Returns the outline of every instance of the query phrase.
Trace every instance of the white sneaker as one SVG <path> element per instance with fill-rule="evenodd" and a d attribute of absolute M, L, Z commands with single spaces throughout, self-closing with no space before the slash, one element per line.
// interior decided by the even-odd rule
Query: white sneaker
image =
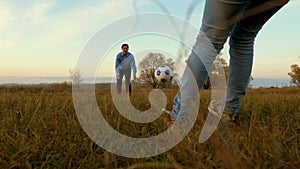
<path fill-rule="evenodd" d="M 171 111 L 169 111 L 164 108 L 162 108 L 162 111 L 170 115 L 171 115 Z"/>
<path fill-rule="evenodd" d="M 222 122 L 229 123 L 235 123 L 236 125 L 237 121 L 237 114 L 233 113 L 235 114 L 231 114 L 224 111 L 223 115 L 221 119 Z"/>
<path fill-rule="evenodd" d="M 168 117 L 169 117 L 167 120 L 167 126 L 169 127 L 173 125 L 175 121 L 176 120 L 172 120 L 171 115 L 171 111 L 165 109 L 165 108 L 161 108 L 163 109 L 161 110 L 169 115 Z"/>

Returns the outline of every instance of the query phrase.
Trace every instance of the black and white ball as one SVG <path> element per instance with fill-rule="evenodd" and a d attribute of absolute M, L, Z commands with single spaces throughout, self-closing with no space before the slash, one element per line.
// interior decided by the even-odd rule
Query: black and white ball
<path fill-rule="evenodd" d="M 156 71 L 155 72 L 155 77 L 159 83 L 164 83 L 168 82 L 172 80 L 173 74 L 172 70 L 167 66 L 165 65 L 161 65 L 163 66 L 158 67 Z"/>

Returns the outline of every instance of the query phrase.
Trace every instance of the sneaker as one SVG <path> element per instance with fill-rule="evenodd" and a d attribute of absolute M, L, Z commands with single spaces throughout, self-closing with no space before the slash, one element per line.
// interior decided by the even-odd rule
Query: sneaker
<path fill-rule="evenodd" d="M 219 101 L 211 101 L 211 102 L 208 108 L 209 112 L 210 113 L 212 113 L 215 117 L 216 115 L 216 118 L 220 117 L 221 114 L 224 107 L 224 103 Z M 225 111 L 224 110 L 221 118 L 221 121 L 224 123 L 229 123 L 236 124 L 237 122 L 237 114 L 235 113 L 229 113 Z"/>
<path fill-rule="evenodd" d="M 212 102 L 211 100 L 209 107 L 208 106 L 209 113 L 210 113 L 216 116 L 216 117 L 220 117 L 221 114 L 224 106 L 224 103 L 221 101 L 217 101 L 213 100 Z"/>
<path fill-rule="evenodd" d="M 170 115 L 171 115 L 171 111 L 169 111 L 164 108 L 162 108 L 162 111 Z"/>
<path fill-rule="evenodd" d="M 234 113 L 233 115 L 231 112 L 231 114 L 224 111 L 223 115 L 221 119 L 222 122 L 227 123 L 237 124 L 237 114 Z"/>
<path fill-rule="evenodd" d="M 163 108 L 162 107 L 162 111 L 168 114 L 169 115 L 167 121 L 168 122 L 166 122 L 168 127 L 172 126 L 174 124 L 175 120 L 172 120 L 171 115 L 171 111 L 167 110 Z"/>

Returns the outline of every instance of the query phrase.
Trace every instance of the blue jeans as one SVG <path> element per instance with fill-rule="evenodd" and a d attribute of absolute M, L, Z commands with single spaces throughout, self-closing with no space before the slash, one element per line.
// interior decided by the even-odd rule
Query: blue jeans
<path fill-rule="evenodd" d="M 289 1 L 287 0 L 273 0 L 272 3 L 265 3 L 271 0 L 206 0 L 202 24 L 199 35 L 190 55 L 184 72 L 181 86 L 179 91 L 174 98 L 174 103 L 171 118 L 175 120 L 179 116 L 187 116 L 189 104 L 197 97 L 196 94 L 190 94 L 190 91 L 184 98 L 188 97 L 189 103 L 185 101 L 185 105 L 182 104 L 182 91 L 185 91 L 191 87 L 191 77 L 188 73 L 191 71 L 197 84 L 199 90 L 203 85 L 214 61 L 222 49 L 224 44 L 229 36 L 230 53 L 229 74 L 225 107 L 225 111 L 230 114 L 237 113 L 240 106 L 240 100 L 245 95 L 251 73 L 253 60 L 253 49 L 255 37 L 264 24 L 283 6 Z M 263 11 L 259 11 L 261 6 Z M 198 94 L 195 90 L 194 92 Z"/>
<path fill-rule="evenodd" d="M 120 76 L 119 74 L 120 78 L 118 79 L 117 80 L 117 87 L 118 93 L 121 93 L 122 85 L 122 80 L 125 75 L 125 83 L 126 89 L 126 93 L 128 93 L 128 91 L 131 92 L 131 87 L 130 83 L 131 75 L 131 68 L 127 69 L 120 69 Z"/>

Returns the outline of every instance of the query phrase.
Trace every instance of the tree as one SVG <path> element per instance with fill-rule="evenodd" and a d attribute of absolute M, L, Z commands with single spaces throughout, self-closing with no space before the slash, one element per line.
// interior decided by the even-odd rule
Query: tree
<path fill-rule="evenodd" d="M 254 79 L 254 78 L 251 74 L 248 82 L 248 88 L 252 88 L 252 83 L 251 83 Z"/>
<path fill-rule="evenodd" d="M 151 52 L 146 55 L 146 56 L 139 64 L 139 69 L 141 70 L 140 74 L 139 79 L 140 80 L 147 83 L 152 84 L 150 85 L 154 87 L 152 88 L 156 88 L 159 86 L 158 82 L 155 78 L 155 74 L 154 76 L 155 71 L 159 66 L 164 65 L 168 66 L 173 72 L 175 69 L 175 63 L 172 58 L 168 58 L 166 59 L 164 55 L 160 53 L 153 53 Z"/>
<path fill-rule="evenodd" d="M 76 86 L 78 86 L 83 80 L 82 78 L 81 80 L 81 75 L 79 71 L 80 70 L 69 70 L 70 76 L 68 77 L 72 80 L 72 84 Z"/>
<path fill-rule="evenodd" d="M 229 67 L 225 59 L 219 57 L 215 58 L 218 59 L 222 64 L 226 78 L 227 80 L 228 78 Z M 210 77 L 208 76 L 205 82 L 204 83 L 203 88 L 206 89 L 210 89 L 211 87 Z"/>
<path fill-rule="evenodd" d="M 294 64 L 290 66 L 291 70 L 292 71 L 287 74 L 291 77 L 291 82 L 296 85 L 299 86 L 300 86 L 300 66 L 296 65 L 298 64 Z"/>

